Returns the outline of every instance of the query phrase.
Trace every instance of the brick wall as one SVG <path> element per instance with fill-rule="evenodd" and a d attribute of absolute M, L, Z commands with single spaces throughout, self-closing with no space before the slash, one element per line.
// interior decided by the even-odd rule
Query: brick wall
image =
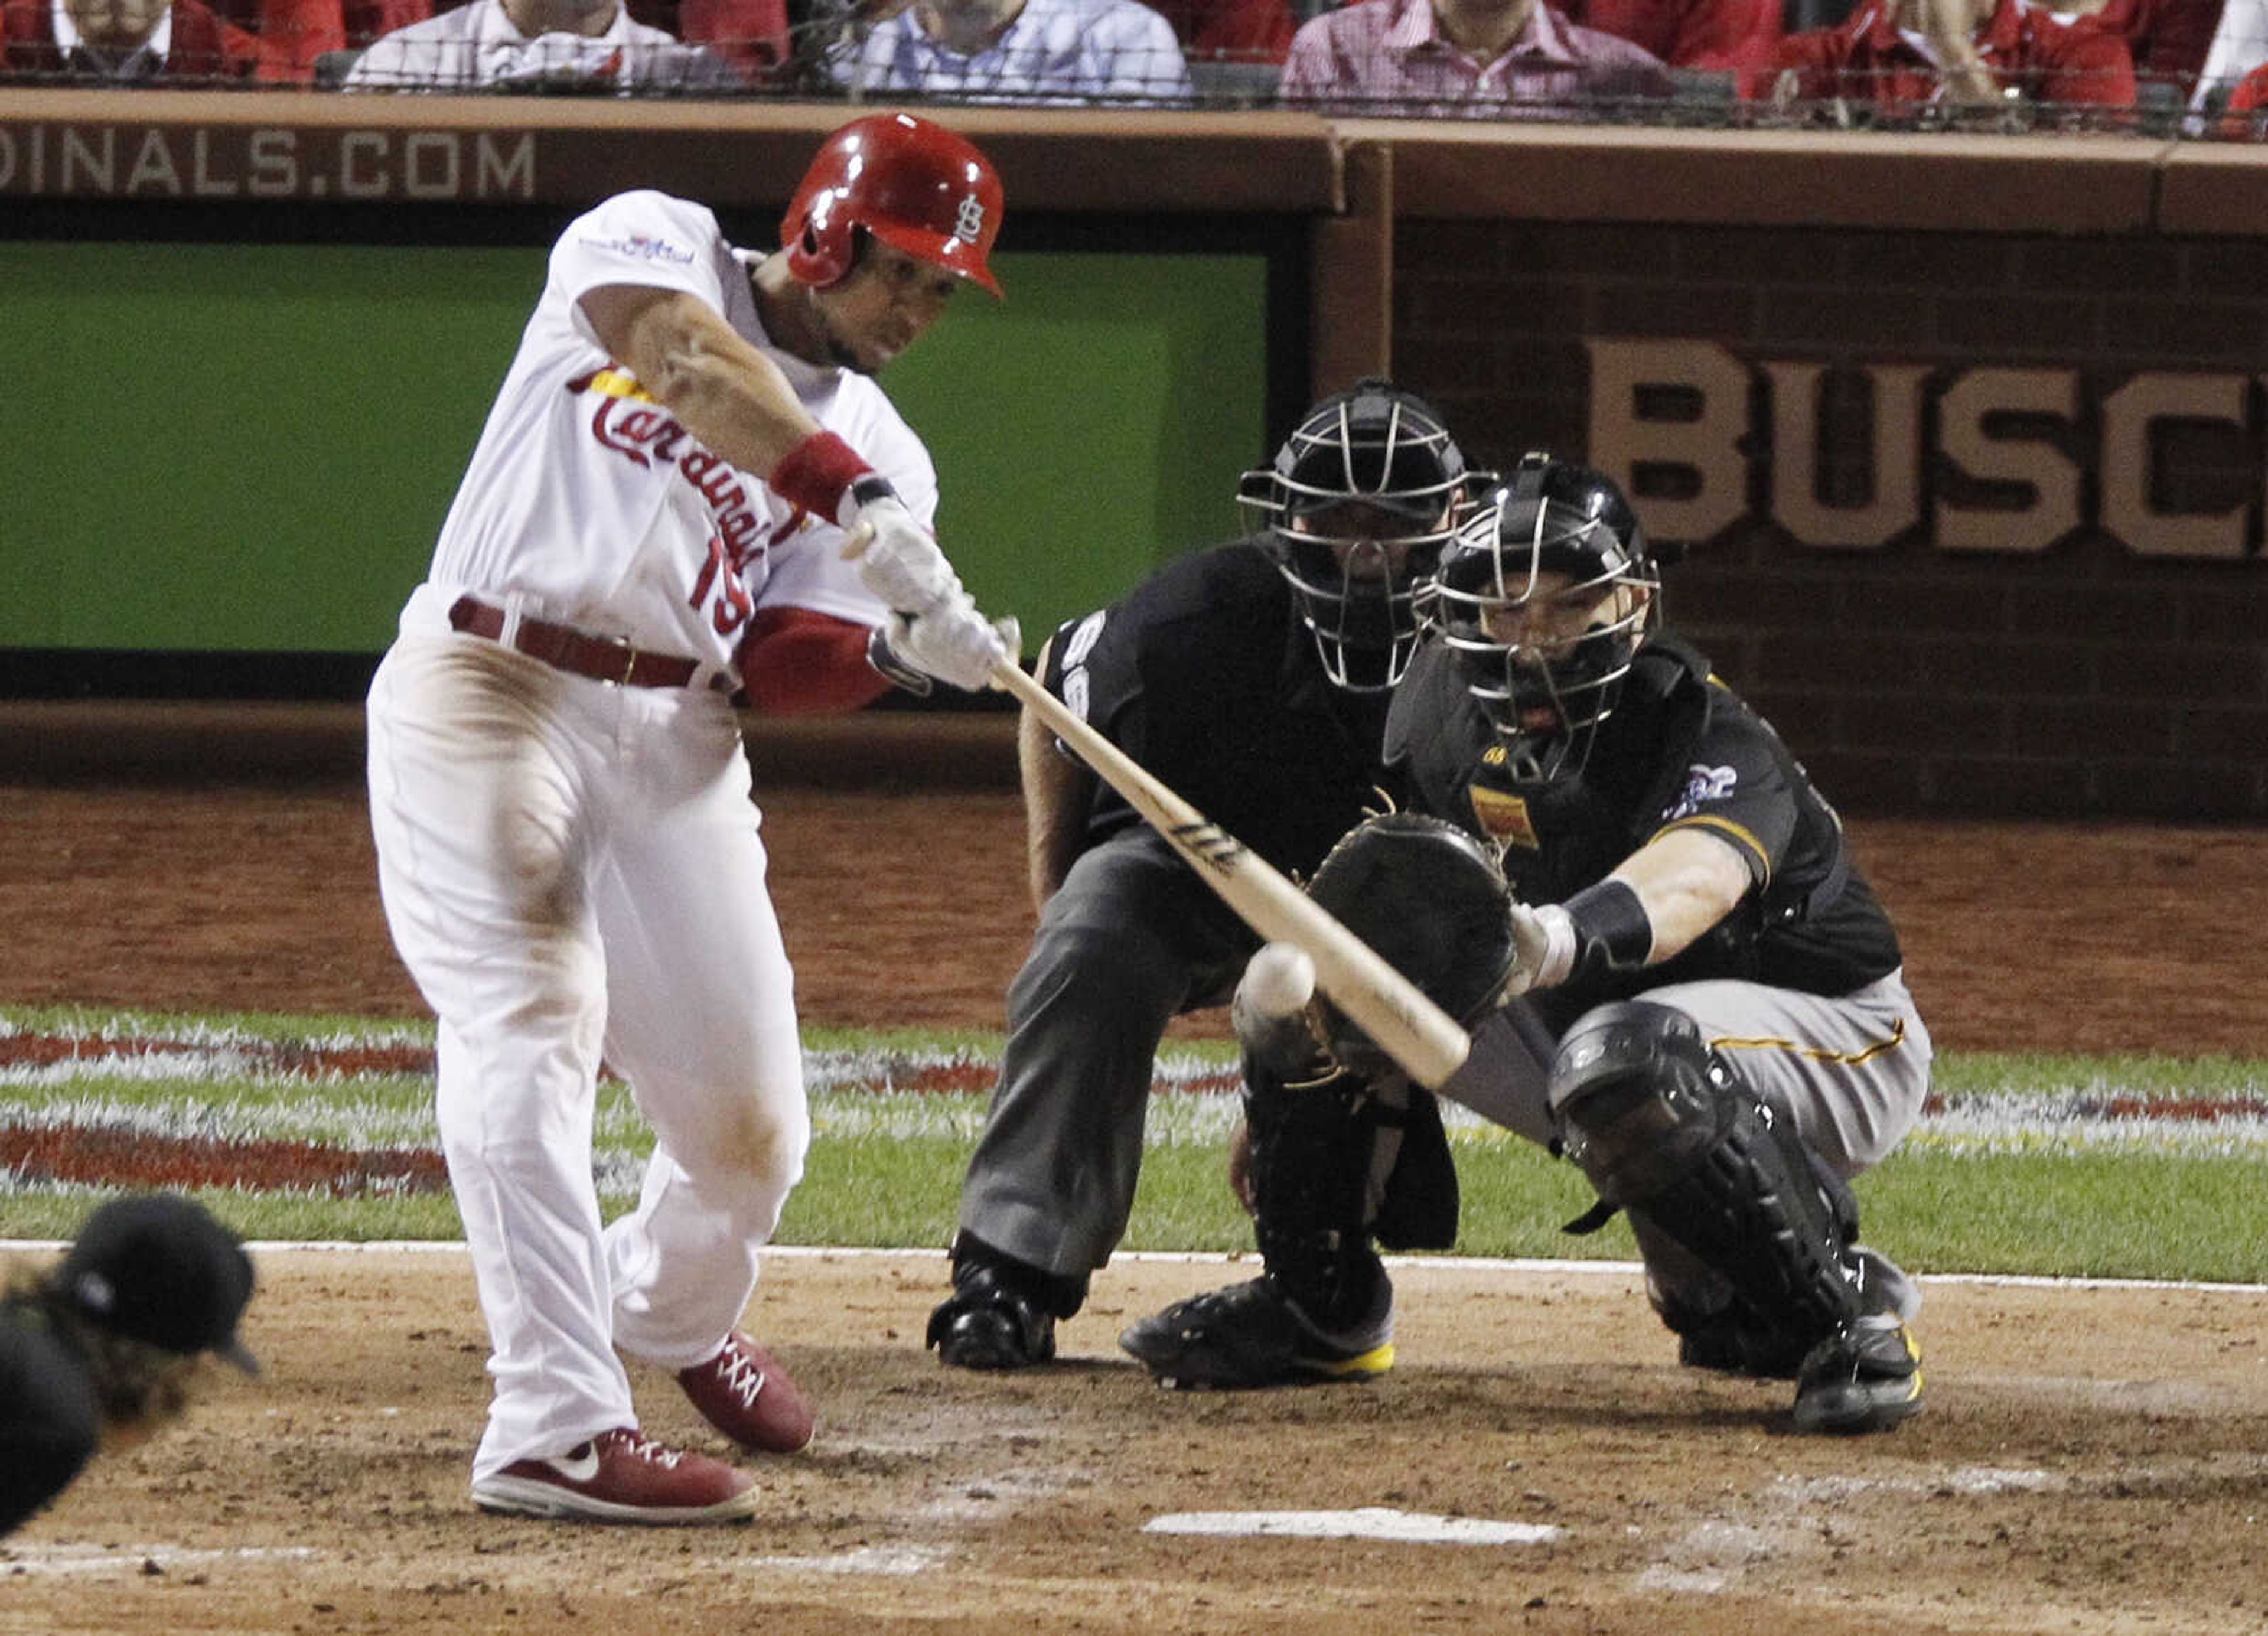
<path fill-rule="evenodd" d="M 1777 725 L 1838 802 L 1852 811 L 2268 820 L 2268 558 L 2262 556 L 2263 430 L 2268 429 L 2268 290 L 2258 241 L 1405 218 L 1394 225 L 1393 363 L 1398 380 L 1434 397 L 1477 459 L 1506 464 L 1528 446 L 1588 457 L 1625 478 L 1648 518 L 1707 520 L 1669 581 L 1668 615 Z M 1638 385 L 1627 404 L 1593 401 L 1600 359 L 1635 342 L 1701 365 L 1717 402 L 1673 380 Z M 1713 413 L 1736 424 L 1735 453 L 1695 465 L 1646 461 L 1647 445 Z M 1808 416 L 1777 400 L 1808 381 L 1817 398 Z M 2180 400 L 2170 417 L 2146 413 L 2157 387 Z M 1792 431 L 1815 439 L 1809 448 L 1778 446 Z M 1808 498 L 1783 491 L 1808 469 Z"/>

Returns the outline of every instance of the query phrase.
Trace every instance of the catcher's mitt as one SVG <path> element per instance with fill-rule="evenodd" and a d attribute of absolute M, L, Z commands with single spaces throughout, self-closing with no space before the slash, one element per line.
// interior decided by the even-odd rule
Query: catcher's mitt
<path fill-rule="evenodd" d="M 1511 891 L 1491 853 L 1478 839 L 1451 823 L 1423 814 L 1396 812 L 1367 818 L 1337 842 L 1307 883 L 1307 893 L 1450 1015 L 1468 1026 L 1502 994 L 1517 965 L 1517 951 L 1511 927 Z"/>

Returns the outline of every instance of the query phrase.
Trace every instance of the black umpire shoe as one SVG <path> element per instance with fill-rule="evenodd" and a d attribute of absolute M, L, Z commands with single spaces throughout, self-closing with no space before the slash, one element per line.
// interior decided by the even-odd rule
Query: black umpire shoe
<path fill-rule="evenodd" d="M 1805 1357 L 1799 1377 L 1793 1411 L 1797 1430 L 1812 1433 L 1857 1434 L 1889 1430 L 1920 1411 L 1924 1402 L 1924 1386 L 1919 1347 L 1904 1321 L 1893 1311 L 1852 1319 Z"/>
<path fill-rule="evenodd" d="M 1236 1389 L 1374 1378 L 1392 1368 L 1392 1289 L 1382 1282 L 1373 1314 L 1359 1330 L 1333 1336 L 1314 1328 L 1286 1297 L 1272 1276 L 1263 1277 L 1186 1300 L 1128 1328 L 1119 1338 L 1122 1347 L 1144 1364 L 1158 1384 L 1177 1389 Z"/>
<path fill-rule="evenodd" d="M 985 1262 L 964 1261 L 955 1266 L 955 1292 L 932 1313 L 925 1344 L 938 1350 L 943 1365 L 984 1371 L 1022 1368 L 1047 1362 L 1055 1356 L 1055 1316 L 1015 1284 L 1012 1275 Z"/>

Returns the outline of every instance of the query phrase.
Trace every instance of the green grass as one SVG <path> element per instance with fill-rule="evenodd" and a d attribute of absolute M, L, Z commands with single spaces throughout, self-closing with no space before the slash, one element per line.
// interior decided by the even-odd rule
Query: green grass
<path fill-rule="evenodd" d="M 1931 1123 L 1858 1185 L 1869 1240 L 1914 1271 L 2268 1282 L 2268 1127 L 2166 1123 L 2136 1137 L 2079 1142 L 2051 1116 L 1984 1139 Z M 961 1173 L 984 1115 L 983 1094 L 829 1087 L 847 1058 L 876 1060 L 892 1080 L 952 1054 L 983 1063 L 998 1058 L 998 1035 L 810 1030 L 805 1042 L 814 1067 L 814 1146 L 778 1235 L 789 1244 L 942 1247 L 952 1234 Z M 430 1082 L 421 1074 L 358 1075 L 314 1082 L 252 1073 L 203 1078 L 131 1075 L 92 1070 L 62 1083 L 0 1086 L 0 1124 L 46 1118 L 110 1124 L 128 1119 L 169 1135 L 254 1135 L 340 1146 L 434 1146 Z M 1592 1197 L 1574 1168 L 1505 1133 L 1460 1115 L 1450 1121 L 1463 1193 L 1462 1255 L 1630 1260 L 1636 1252 L 1624 1223 L 1580 1239 L 1561 1232 Z M 1223 1182 L 1233 1098 L 1171 1094 L 1153 1098 L 1142 1186 L 1124 1244 L 1128 1249 L 1249 1250 L 1250 1228 Z M 2268 1061 L 2222 1058 L 2027 1057 L 1977 1054 L 1940 1058 L 1938 1091 L 1973 1109 L 2021 1097 L 2033 1110 L 2073 1097 L 2268 1097 Z M 353 1198 L 223 1191 L 199 1195 L 246 1236 L 266 1239 L 373 1240 L 455 1238 L 460 1227 L 446 1195 Z M 182 1036 L 201 1028 L 290 1044 L 372 1032 L 373 1024 L 344 1018 L 142 1016 L 75 1007 L 0 1008 L 0 1030 Z M 609 1081 L 600 1088 L 596 1142 L 603 1203 L 609 1213 L 629 1207 L 650 1139 L 624 1087 Z M 0 1238 L 65 1238 L 100 1190 L 12 1183 L 0 1174 Z M 1163 1059 L 1191 1072 L 1218 1068 L 1233 1058 L 1225 1043 L 1173 1046 Z M 430 1041 L 430 1027 L 383 1024 L 391 1041 Z"/>

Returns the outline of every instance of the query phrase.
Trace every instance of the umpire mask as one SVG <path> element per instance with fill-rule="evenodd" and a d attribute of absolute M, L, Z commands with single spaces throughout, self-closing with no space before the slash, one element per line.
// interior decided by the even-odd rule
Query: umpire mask
<path fill-rule="evenodd" d="M 1599 729 L 1612 715 L 1636 652 L 1656 622 L 1658 578 L 1637 516 L 1617 484 L 1594 470 L 1532 453 L 1446 547 L 1430 593 L 1432 615 L 1458 659 L 1468 689 L 1484 708 L 1506 750 L 1510 772 L 1519 779 L 1545 781 L 1577 776 L 1587 764 Z"/>
<path fill-rule="evenodd" d="M 1329 682 L 1348 692 L 1377 693 L 1395 686 L 1406 670 L 1419 632 L 1412 587 L 1432 572 L 1479 479 L 1468 472 L 1462 453 L 1430 404 L 1374 377 L 1314 404 L 1269 466 L 1243 475 L 1238 503 L 1288 586 Z"/>

